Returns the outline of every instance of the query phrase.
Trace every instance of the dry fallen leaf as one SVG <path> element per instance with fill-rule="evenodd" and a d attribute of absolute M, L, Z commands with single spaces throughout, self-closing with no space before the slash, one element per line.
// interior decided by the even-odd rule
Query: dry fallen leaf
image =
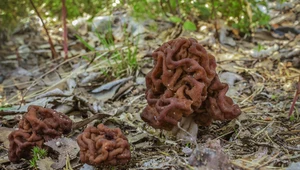
<path fill-rule="evenodd" d="M 129 77 L 113 81 L 103 85 L 93 90 L 92 91 L 93 94 L 98 100 L 105 101 L 112 98 L 115 94 L 121 85 L 134 78 L 131 76 Z"/>
<path fill-rule="evenodd" d="M 197 147 L 194 151 L 192 155 L 190 156 L 189 161 L 190 165 L 197 166 L 195 167 L 201 168 L 218 170 L 225 169 L 232 169 L 232 165 L 230 163 L 229 158 L 222 150 L 222 148 L 220 144 L 220 140 L 208 140 L 205 144 L 204 146 Z"/>
<path fill-rule="evenodd" d="M 93 166 L 86 164 L 85 164 L 79 169 L 82 170 L 94 170 L 97 169 Z"/>
<path fill-rule="evenodd" d="M 46 145 L 50 147 L 59 153 L 59 159 L 58 157 L 59 162 L 52 164 L 51 167 L 55 169 L 59 169 L 64 167 L 66 163 L 66 158 L 68 154 L 70 159 L 71 160 L 77 157 L 77 155 L 80 149 L 76 141 L 69 138 L 64 137 L 62 138 L 54 139 L 44 143 Z"/>
<path fill-rule="evenodd" d="M 7 149 L 9 148 L 9 144 L 8 135 L 13 131 L 15 130 L 12 128 L 0 127 L 0 143 L 3 143 L 4 147 Z"/>
<path fill-rule="evenodd" d="M 11 112 L 19 113 L 23 113 L 27 112 L 27 110 L 28 106 L 32 105 L 36 105 L 44 107 L 50 102 L 51 102 L 57 99 L 60 99 L 60 97 L 48 97 L 46 98 L 42 98 L 35 100 L 34 101 L 21 106 L 21 107 L 18 105 L 16 105 L 12 107 L 7 109 L 6 111 Z"/>
<path fill-rule="evenodd" d="M 39 170 L 53 170 L 53 168 L 51 166 L 54 162 L 51 158 L 47 157 L 46 158 L 38 160 L 37 161 L 37 165 Z"/>

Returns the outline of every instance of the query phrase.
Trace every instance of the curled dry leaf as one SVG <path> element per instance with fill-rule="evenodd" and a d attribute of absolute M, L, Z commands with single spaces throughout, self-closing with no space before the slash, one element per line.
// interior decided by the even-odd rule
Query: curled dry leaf
<path fill-rule="evenodd" d="M 111 99 L 115 95 L 117 91 L 120 87 L 121 85 L 134 78 L 131 76 L 129 77 L 113 81 L 103 85 L 91 91 L 92 92 L 94 97 L 95 97 L 99 100 L 104 101 Z"/>

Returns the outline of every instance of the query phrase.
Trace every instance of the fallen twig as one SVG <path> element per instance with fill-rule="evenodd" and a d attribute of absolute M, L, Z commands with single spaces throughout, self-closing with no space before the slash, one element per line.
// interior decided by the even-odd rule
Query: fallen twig
<path fill-rule="evenodd" d="M 6 116 L 11 115 L 22 114 L 26 112 L 19 112 L 7 110 L 0 110 L 0 116 Z"/>
<path fill-rule="evenodd" d="M 65 0 L 62 0 L 62 14 L 63 30 L 63 36 L 64 40 L 63 45 L 65 56 L 64 55 L 66 61 L 67 58 L 68 60 L 68 41 L 67 32 L 68 34 L 67 30 L 66 21 L 67 11 L 65 3 Z"/>
<path fill-rule="evenodd" d="M 295 105 L 296 102 L 299 96 L 300 92 L 300 75 L 299 78 L 298 83 L 297 90 L 293 99 L 292 105 L 291 105 L 289 113 L 289 118 L 293 112 Z"/>
<path fill-rule="evenodd" d="M 50 48 L 52 53 L 52 57 L 53 59 L 58 57 L 58 56 L 55 49 L 53 44 L 52 41 L 52 40 L 49 33 L 43 20 L 37 9 L 32 0 L 30 0 L 30 2 L 32 6 L 37 14 L 42 23 L 44 29 L 47 35 L 49 44 L 50 44 Z"/>
<path fill-rule="evenodd" d="M 256 167 L 255 169 L 258 169 L 267 165 L 274 161 L 275 161 L 276 157 L 278 157 L 280 154 L 280 152 L 277 153 L 272 157 L 264 163 Z"/>
<path fill-rule="evenodd" d="M 86 125 L 94 120 L 100 119 L 111 116 L 111 115 L 103 113 L 99 113 L 97 114 L 96 114 L 79 122 L 74 123 L 72 127 L 73 130 L 80 128 Z"/>

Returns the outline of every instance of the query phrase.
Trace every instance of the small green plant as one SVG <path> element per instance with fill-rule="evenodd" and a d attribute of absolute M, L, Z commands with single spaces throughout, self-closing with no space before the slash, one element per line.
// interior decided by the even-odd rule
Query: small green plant
<path fill-rule="evenodd" d="M 9 109 L 5 107 L 0 107 L 0 111 L 4 111 Z"/>
<path fill-rule="evenodd" d="M 285 0 L 276 0 L 281 4 L 282 4 L 287 1 Z"/>
<path fill-rule="evenodd" d="M 295 120 L 295 116 L 293 115 L 290 116 L 290 121 L 294 121 Z"/>
<path fill-rule="evenodd" d="M 109 23 L 106 28 L 106 32 L 104 31 L 105 32 L 103 36 L 101 36 L 98 32 L 94 32 L 97 36 L 102 45 L 104 45 L 105 48 L 110 49 L 112 48 L 110 47 L 115 47 L 114 41 L 113 38 L 112 25 L 112 21 L 110 21 L 110 25 Z"/>
<path fill-rule="evenodd" d="M 11 105 L 1 105 L 1 102 L 0 104 L 0 111 L 2 111 L 9 110 L 11 107 Z"/>
<path fill-rule="evenodd" d="M 123 28 L 124 38 L 122 46 L 116 47 L 114 42 L 112 29 L 109 25 L 106 31 L 103 35 L 97 32 L 93 33 L 98 37 L 100 44 L 104 47 L 107 52 L 105 55 L 100 55 L 100 53 L 103 53 L 98 51 L 85 40 L 81 37 L 77 35 L 78 40 L 90 51 L 94 51 L 97 56 L 97 60 L 101 60 L 104 61 L 103 64 L 99 65 L 99 70 L 103 75 L 107 76 L 111 76 L 116 78 L 132 74 L 136 70 L 138 66 L 137 57 L 138 49 L 137 45 L 132 45 L 132 41 L 138 44 L 138 39 L 133 39 L 131 40 L 125 26 Z M 87 56 L 84 56 L 83 59 L 90 61 Z M 97 65 L 97 62 L 93 63 L 93 64 Z"/>
<path fill-rule="evenodd" d="M 36 146 L 32 149 L 32 158 L 33 159 L 29 160 L 30 164 L 30 167 L 37 169 L 37 161 L 46 157 L 47 153 L 48 152 L 44 149 L 40 148 Z"/>
<path fill-rule="evenodd" d="M 271 96 L 272 101 L 273 100 L 277 100 L 278 98 L 278 96 L 274 94 L 272 95 Z"/>
<path fill-rule="evenodd" d="M 259 52 L 266 49 L 266 47 L 261 44 L 258 44 L 257 47 L 253 48 L 256 49 L 254 50 Z"/>
<path fill-rule="evenodd" d="M 107 61 L 111 68 L 111 72 L 114 77 L 120 77 L 125 75 L 123 74 L 129 74 L 133 73 L 134 69 L 135 71 L 138 65 L 136 56 L 137 54 L 137 47 L 127 47 L 127 48 L 120 51 L 116 50 L 110 57 L 111 58 L 107 58 Z"/>
<path fill-rule="evenodd" d="M 192 145 L 189 141 L 186 145 L 186 147 L 191 148 L 191 144 Z"/>

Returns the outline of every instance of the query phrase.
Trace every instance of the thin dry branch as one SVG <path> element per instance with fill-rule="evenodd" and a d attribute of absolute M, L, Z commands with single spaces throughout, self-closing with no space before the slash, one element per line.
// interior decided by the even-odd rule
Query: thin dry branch
<path fill-rule="evenodd" d="M 49 44 L 50 44 L 50 48 L 52 53 L 52 57 L 53 59 L 58 57 L 58 56 L 55 49 L 51 38 L 47 28 L 40 14 L 37 9 L 32 0 L 30 0 L 30 2 L 35 11 L 42 23 L 44 29 L 47 35 Z"/>
<path fill-rule="evenodd" d="M 66 22 L 67 12 L 65 0 L 62 0 L 62 14 L 63 30 L 63 36 L 64 40 L 63 45 L 65 55 L 65 59 L 68 59 L 68 38 L 67 36 L 68 32 Z"/>
<path fill-rule="evenodd" d="M 297 90 L 293 99 L 292 105 L 291 105 L 289 113 L 289 118 L 293 112 L 295 105 L 296 102 L 300 94 L 300 75 L 299 78 L 298 83 Z"/>

